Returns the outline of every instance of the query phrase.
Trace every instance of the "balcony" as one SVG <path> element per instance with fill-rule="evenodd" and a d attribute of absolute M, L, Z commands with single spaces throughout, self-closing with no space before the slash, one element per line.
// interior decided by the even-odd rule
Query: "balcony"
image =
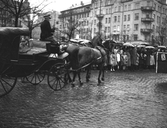
<path fill-rule="evenodd" d="M 145 17 L 147 18 L 141 18 L 141 21 L 144 22 L 154 22 L 154 19 L 149 17 Z"/>
<path fill-rule="evenodd" d="M 143 28 L 145 29 L 141 29 L 142 34 L 143 33 L 147 33 L 148 34 L 153 32 L 153 29 Z"/>
<path fill-rule="evenodd" d="M 151 6 L 144 6 L 140 8 L 142 9 L 140 10 L 145 11 L 155 11 L 155 8 Z"/>
<path fill-rule="evenodd" d="M 100 15 L 96 15 L 96 16 L 100 22 L 103 18 L 105 16 L 102 14 L 98 14 Z"/>

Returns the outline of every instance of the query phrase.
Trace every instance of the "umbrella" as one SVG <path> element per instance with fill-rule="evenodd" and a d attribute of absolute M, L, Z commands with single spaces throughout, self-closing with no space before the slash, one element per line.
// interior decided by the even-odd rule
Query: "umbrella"
<path fill-rule="evenodd" d="M 149 45 L 149 43 L 148 42 L 140 41 L 134 41 L 132 42 L 130 43 L 137 46 L 138 45 Z"/>
<path fill-rule="evenodd" d="M 141 48 L 145 48 L 147 46 L 143 45 L 139 45 L 136 47 Z"/>
<path fill-rule="evenodd" d="M 70 39 L 70 41 L 74 43 L 78 43 L 79 41 L 75 39 Z"/>
<path fill-rule="evenodd" d="M 156 47 L 151 46 L 147 46 L 144 48 L 149 49 L 154 49 Z"/>
<path fill-rule="evenodd" d="M 166 49 L 166 46 L 158 46 L 158 48 L 162 49 Z"/>
<path fill-rule="evenodd" d="M 134 47 L 134 45 L 131 45 L 133 44 L 126 42 L 128 43 L 125 43 L 122 45 L 130 47 Z"/>

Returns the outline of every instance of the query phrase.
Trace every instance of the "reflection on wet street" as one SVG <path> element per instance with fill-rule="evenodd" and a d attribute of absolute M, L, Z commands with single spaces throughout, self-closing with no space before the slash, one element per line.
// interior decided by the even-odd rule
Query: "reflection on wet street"
<path fill-rule="evenodd" d="M 49 88 L 45 81 L 41 84 L 36 86 L 29 84 L 24 84 L 18 81 L 17 85 L 12 92 L 8 95 L 0 99 L 0 128 L 167 128 L 167 74 L 157 74 L 152 71 L 122 72 L 107 72 L 105 75 L 105 82 L 99 86 L 97 86 L 97 71 L 93 71 L 90 83 L 86 83 L 81 87 L 77 86 L 73 88 L 69 85 L 62 89 L 61 91 L 55 92 Z M 85 81 L 85 74 L 83 74 L 83 81 Z"/>

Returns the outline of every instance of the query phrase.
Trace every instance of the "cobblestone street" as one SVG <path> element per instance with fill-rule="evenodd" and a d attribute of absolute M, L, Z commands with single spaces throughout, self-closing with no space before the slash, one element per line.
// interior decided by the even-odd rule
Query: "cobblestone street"
<path fill-rule="evenodd" d="M 97 86 L 97 71 L 93 71 L 93 73 L 89 83 L 85 83 L 81 88 L 77 86 L 73 88 L 68 85 L 60 91 L 56 92 L 50 89 L 45 80 L 39 85 L 35 86 L 30 84 L 24 84 L 18 81 L 16 87 L 6 96 L 0 99 L 0 128 L 167 128 L 167 74 L 156 74 L 155 71 L 144 70 L 135 72 L 125 71 L 110 72 L 108 71 L 105 75 L 105 81 L 104 85 Z M 85 81 L 85 74 L 82 75 L 83 81 Z"/>

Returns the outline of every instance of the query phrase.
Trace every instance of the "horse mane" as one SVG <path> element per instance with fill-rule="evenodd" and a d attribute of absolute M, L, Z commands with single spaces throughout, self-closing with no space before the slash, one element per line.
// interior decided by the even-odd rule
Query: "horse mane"
<path fill-rule="evenodd" d="M 98 47 L 99 42 L 102 42 L 101 36 L 99 35 L 98 35 L 94 37 L 91 41 L 92 46 L 95 48 L 97 45 Z"/>

